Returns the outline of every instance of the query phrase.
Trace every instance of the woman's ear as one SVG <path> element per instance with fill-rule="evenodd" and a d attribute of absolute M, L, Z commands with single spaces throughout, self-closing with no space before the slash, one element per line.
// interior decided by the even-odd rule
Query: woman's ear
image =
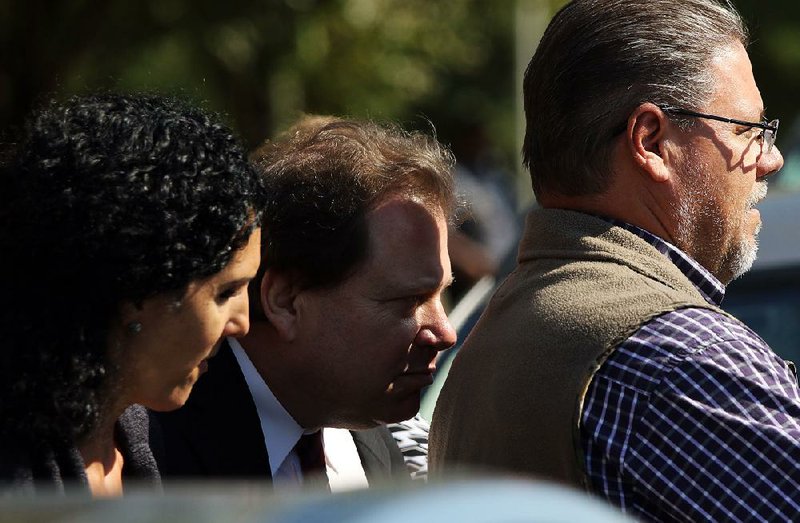
<path fill-rule="evenodd" d="M 143 327 L 141 318 L 143 309 L 142 304 L 126 301 L 119 306 L 119 321 L 127 335 L 135 335 L 142 331 Z"/>
<path fill-rule="evenodd" d="M 289 342 L 294 340 L 297 329 L 297 312 L 295 306 L 295 301 L 300 289 L 298 278 L 291 271 L 279 272 L 267 269 L 261 281 L 260 294 L 262 308 L 266 318 L 284 340 Z"/>
<path fill-rule="evenodd" d="M 659 107 L 651 103 L 644 103 L 635 109 L 629 117 L 626 132 L 629 149 L 634 161 L 654 182 L 661 183 L 667 181 L 671 175 L 669 154 L 666 146 L 667 136 L 671 127 L 668 117 Z"/>

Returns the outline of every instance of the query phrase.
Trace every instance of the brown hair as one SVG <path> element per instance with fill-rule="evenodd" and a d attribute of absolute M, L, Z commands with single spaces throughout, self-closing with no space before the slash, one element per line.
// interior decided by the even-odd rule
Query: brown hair
<path fill-rule="evenodd" d="M 269 198 L 263 215 L 264 231 L 262 267 L 250 290 L 251 312 L 255 317 L 263 317 L 260 306 L 260 282 L 265 270 L 293 271 L 307 288 L 334 286 L 346 279 L 367 255 L 366 213 L 391 196 L 398 195 L 421 201 L 448 220 L 452 218 L 455 205 L 452 170 L 454 163 L 453 155 L 432 137 L 418 132 L 406 132 L 396 126 L 325 116 L 306 116 L 275 141 L 267 141 L 251 155 L 251 159 L 264 178 Z"/>

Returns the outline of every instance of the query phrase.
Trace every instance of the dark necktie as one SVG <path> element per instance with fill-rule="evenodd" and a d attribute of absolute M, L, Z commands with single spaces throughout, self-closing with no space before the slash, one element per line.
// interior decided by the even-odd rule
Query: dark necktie
<path fill-rule="evenodd" d="M 305 434 L 299 440 L 294 449 L 299 459 L 302 472 L 306 476 L 310 476 L 324 474 L 326 470 L 325 463 L 325 458 L 322 439 L 322 431 L 320 430 L 311 434 Z"/>

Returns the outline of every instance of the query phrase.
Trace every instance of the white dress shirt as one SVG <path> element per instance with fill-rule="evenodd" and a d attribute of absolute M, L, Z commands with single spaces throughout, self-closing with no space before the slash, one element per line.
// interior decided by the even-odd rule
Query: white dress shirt
<path fill-rule="evenodd" d="M 289 486 L 296 486 L 303 483 L 303 475 L 298 457 L 293 448 L 305 431 L 284 408 L 271 391 L 266 383 L 249 358 L 238 340 L 229 337 L 227 340 L 239 365 L 255 404 L 268 454 L 273 482 L 276 487 Z M 368 483 L 351 433 L 345 429 L 324 428 L 323 433 L 323 444 L 326 461 L 326 472 L 331 490 L 336 491 L 367 487 Z"/>

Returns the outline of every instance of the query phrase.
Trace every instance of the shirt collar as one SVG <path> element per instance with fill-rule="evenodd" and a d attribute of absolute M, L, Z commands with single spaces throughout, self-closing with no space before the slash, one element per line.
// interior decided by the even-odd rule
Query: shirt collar
<path fill-rule="evenodd" d="M 600 218 L 614 225 L 624 229 L 642 238 L 673 262 L 676 266 L 700 292 L 706 300 L 713 305 L 720 306 L 725 294 L 725 286 L 707 270 L 696 261 L 674 245 L 649 232 L 634 225 L 611 218 L 605 217 Z"/>
<path fill-rule="evenodd" d="M 304 434 L 304 430 L 285 409 L 271 391 L 264 380 L 258 372 L 241 345 L 235 338 L 229 337 L 227 339 L 238 362 L 252 395 L 265 439 L 272 475 L 276 475 L 278 470 L 287 457 L 293 450 L 300 437 Z M 265 437 L 268 432 L 270 437 Z"/>

